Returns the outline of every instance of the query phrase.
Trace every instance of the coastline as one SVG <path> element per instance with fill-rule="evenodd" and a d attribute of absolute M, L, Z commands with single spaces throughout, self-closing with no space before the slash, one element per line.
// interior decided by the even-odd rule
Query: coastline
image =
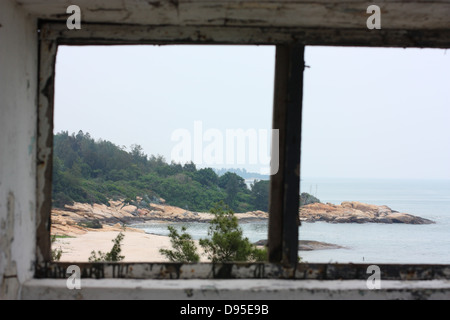
<path fill-rule="evenodd" d="M 70 207 L 66 205 L 64 209 L 52 209 L 52 234 L 63 235 L 76 235 L 83 234 L 90 229 L 103 229 L 103 226 L 116 227 L 139 224 L 163 222 L 197 222 L 206 223 L 212 220 L 214 215 L 210 213 L 200 212 L 193 212 L 169 205 L 152 203 L 146 208 L 139 208 L 135 206 L 125 204 L 121 201 L 110 201 L 108 206 L 104 204 L 88 204 L 76 203 Z M 324 221 L 331 223 L 369 223 L 392 224 L 434 224 L 435 222 L 421 217 L 393 210 L 387 206 L 372 205 L 353 201 L 355 202 L 343 202 L 339 205 L 319 203 L 314 203 L 302 206 L 299 211 L 299 220 L 306 222 Z M 248 222 L 266 220 L 270 217 L 267 212 L 259 211 L 242 213 L 234 213 L 240 222 Z"/>
<path fill-rule="evenodd" d="M 151 209 L 144 209 L 124 204 L 120 201 L 111 201 L 109 206 L 97 204 L 92 205 L 76 203 L 72 206 L 67 206 L 63 209 L 52 209 L 52 235 L 59 236 L 53 244 L 51 249 L 61 249 L 63 253 L 60 262 L 87 262 L 93 251 L 109 252 L 113 245 L 112 240 L 116 238 L 119 233 L 123 232 L 125 236 L 122 246 L 122 254 L 125 258 L 124 262 L 167 262 L 166 258 L 159 253 L 159 249 L 171 249 L 170 237 L 153 234 L 148 234 L 143 230 L 135 226 L 151 223 L 189 222 L 208 223 L 213 218 L 213 214 L 192 212 L 179 208 L 167 205 L 151 204 Z M 319 203 L 307 205 L 302 207 L 299 215 L 300 221 L 309 222 L 323 221 L 328 223 L 351 224 L 371 223 L 386 224 L 431 224 L 435 222 L 423 218 L 395 211 L 386 206 L 378 206 L 365 204 L 357 202 L 345 202 L 340 205 L 325 204 Z M 343 247 L 330 243 L 315 241 L 299 243 L 299 250 L 304 251 L 339 249 Z M 268 220 L 268 213 L 260 211 L 235 214 L 241 223 Z M 201 256 L 201 262 L 207 262 L 206 256 Z"/>

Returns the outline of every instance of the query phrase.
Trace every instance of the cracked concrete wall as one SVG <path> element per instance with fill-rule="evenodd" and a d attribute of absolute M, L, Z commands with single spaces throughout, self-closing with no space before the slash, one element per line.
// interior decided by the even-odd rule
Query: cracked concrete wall
<path fill-rule="evenodd" d="M 35 257 L 35 242 L 36 165 L 37 102 L 38 60 L 37 21 L 29 16 L 13 0 L 1 0 L 0 5 L 0 159 L 0 299 L 15 299 L 20 297 L 21 284 L 33 277 L 33 264 Z"/>

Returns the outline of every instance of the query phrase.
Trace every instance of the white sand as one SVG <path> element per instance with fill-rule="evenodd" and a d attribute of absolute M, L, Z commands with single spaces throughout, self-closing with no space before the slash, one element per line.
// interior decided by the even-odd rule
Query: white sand
<path fill-rule="evenodd" d="M 112 240 L 118 236 L 119 232 L 112 231 L 110 232 L 89 232 L 83 235 L 78 236 L 75 238 L 67 238 L 59 239 L 53 244 L 52 248 L 57 249 L 61 248 L 63 252 L 60 262 L 87 262 L 90 256 L 92 251 L 101 251 L 105 253 L 110 251 L 113 246 Z M 125 257 L 124 262 L 165 262 L 168 260 L 158 252 L 161 249 L 171 249 L 170 238 L 165 236 L 152 235 L 139 232 L 132 232 L 126 231 L 124 239 L 122 243 L 122 251 L 121 255 Z M 204 256 L 200 261 L 205 261 Z"/>

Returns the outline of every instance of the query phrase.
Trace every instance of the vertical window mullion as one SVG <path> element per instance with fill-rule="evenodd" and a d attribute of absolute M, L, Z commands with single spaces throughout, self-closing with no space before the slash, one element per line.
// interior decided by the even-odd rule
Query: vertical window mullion
<path fill-rule="evenodd" d="M 295 266 L 298 260 L 298 246 L 300 171 L 301 136 L 302 122 L 303 81 L 304 61 L 304 45 L 278 45 L 276 56 L 275 87 L 273 122 L 273 129 L 279 130 L 279 168 L 277 173 L 271 177 L 269 229 L 269 261 L 275 263 L 282 263 L 286 265 Z"/>

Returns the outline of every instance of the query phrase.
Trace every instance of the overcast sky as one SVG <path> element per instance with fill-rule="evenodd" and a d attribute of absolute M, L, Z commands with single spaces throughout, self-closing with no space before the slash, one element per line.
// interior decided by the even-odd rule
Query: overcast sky
<path fill-rule="evenodd" d="M 270 130 L 272 118 L 275 47 L 187 46 L 122 46 L 118 47 L 60 47 L 57 62 L 55 108 L 55 133 L 62 131 L 77 132 L 82 129 L 96 139 L 103 138 L 121 146 L 141 145 L 147 154 L 161 154 L 170 162 L 174 148 L 181 142 L 173 140 L 173 134 L 181 129 L 191 133 L 192 143 L 200 129 L 197 121 L 201 121 L 203 134 L 207 132 L 222 133 L 225 139 L 227 129 Z M 302 175 L 306 177 L 395 178 L 450 179 L 450 53 L 444 50 L 307 47 L 305 76 L 302 163 Z M 231 165 L 257 171 L 257 167 L 247 162 L 243 165 Z M 204 140 L 203 150 L 209 145 Z"/>

